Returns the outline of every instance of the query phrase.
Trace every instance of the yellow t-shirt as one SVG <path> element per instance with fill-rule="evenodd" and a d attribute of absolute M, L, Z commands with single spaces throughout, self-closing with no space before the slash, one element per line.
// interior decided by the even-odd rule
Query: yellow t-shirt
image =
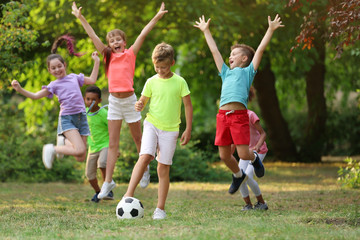
<path fill-rule="evenodd" d="M 168 79 L 163 79 L 158 77 L 158 75 L 155 75 L 147 80 L 143 90 L 142 95 L 150 98 L 149 111 L 146 116 L 146 120 L 151 123 L 157 128 L 164 131 L 179 131 L 179 126 L 181 122 L 181 108 L 182 98 L 190 94 L 188 86 L 185 80 L 180 76 L 174 73 L 172 77 Z"/>

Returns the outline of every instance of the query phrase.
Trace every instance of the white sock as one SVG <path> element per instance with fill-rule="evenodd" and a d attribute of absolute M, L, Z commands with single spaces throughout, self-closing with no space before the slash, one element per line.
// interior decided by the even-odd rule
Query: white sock
<path fill-rule="evenodd" d="M 242 177 L 242 171 L 241 170 L 238 172 L 233 174 L 234 176 L 234 177 L 238 178 Z"/>
<path fill-rule="evenodd" d="M 251 162 L 252 164 L 255 160 L 257 155 L 256 155 L 254 151 L 254 158 L 255 159 L 251 160 Z"/>

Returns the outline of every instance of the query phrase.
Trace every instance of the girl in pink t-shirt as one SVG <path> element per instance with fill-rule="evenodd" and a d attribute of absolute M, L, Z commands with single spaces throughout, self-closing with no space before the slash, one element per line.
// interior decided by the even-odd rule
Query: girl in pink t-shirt
<path fill-rule="evenodd" d="M 98 196 L 100 199 L 106 197 L 108 194 L 116 185 L 112 178 L 116 161 L 118 157 L 118 152 L 122 119 L 127 122 L 139 154 L 142 134 L 141 131 L 141 114 L 135 111 L 136 95 L 134 94 L 133 83 L 136 56 L 140 49 L 147 35 L 167 11 L 163 2 L 159 11 L 149 23 L 144 28 L 133 44 L 129 49 L 125 48 L 127 44 L 125 33 L 118 29 L 108 32 L 106 37 L 107 45 L 103 44 L 90 25 L 81 13 L 81 7 L 77 8 L 75 1 L 72 6 L 72 14 L 78 18 L 87 33 L 93 42 L 97 50 L 104 55 L 105 69 L 108 78 L 109 92 L 108 122 L 109 138 L 109 146 L 106 171 L 106 178 L 104 183 Z"/>
<path fill-rule="evenodd" d="M 47 57 L 47 61 L 48 71 L 57 79 L 46 86 L 43 86 L 41 90 L 35 93 L 23 89 L 17 80 L 12 80 L 12 85 L 15 90 L 26 97 L 33 99 L 39 99 L 45 97 L 57 96 L 60 103 L 60 110 L 58 126 L 58 143 L 56 147 L 52 144 L 47 144 L 43 146 L 43 151 L 42 156 L 45 167 L 51 169 L 56 154 L 59 158 L 63 155 L 71 155 L 75 157 L 77 161 L 84 161 L 86 157 L 86 146 L 87 136 L 90 134 L 86 116 L 84 102 L 80 88 L 84 84 L 95 84 L 97 79 L 100 62 L 97 52 L 92 53 L 92 57 L 94 61 L 94 66 L 90 77 L 87 77 L 82 74 L 77 75 L 73 73 L 69 74 L 66 73 L 66 64 L 63 58 L 59 55 L 55 54 L 57 49 L 61 42 L 66 41 L 69 48 L 69 53 L 79 56 L 73 52 L 73 38 L 67 35 L 60 37 L 53 43 L 52 54 Z"/>

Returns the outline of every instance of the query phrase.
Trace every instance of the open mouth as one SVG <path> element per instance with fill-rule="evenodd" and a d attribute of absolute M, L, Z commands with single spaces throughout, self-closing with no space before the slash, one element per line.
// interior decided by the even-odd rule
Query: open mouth
<path fill-rule="evenodd" d="M 119 47 L 115 47 L 115 49 L 114 47 L 115 51 L 120 51 L 122 49 Z"/>

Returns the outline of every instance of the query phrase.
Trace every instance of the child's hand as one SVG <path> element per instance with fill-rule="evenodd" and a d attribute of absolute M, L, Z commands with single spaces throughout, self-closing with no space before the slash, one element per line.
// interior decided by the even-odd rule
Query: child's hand
<path fill-rule="evenodd" d="M 168 12 L 168 10 L 165 10 L 165 5 L 163 1 L 162 3 L 159 11 L 156 15 L 157 17 L 162 18 L 164 14 Z"/>
<path fill-rule="evenodd" d="M 185 145 L 190 141 L 191 137 L 191 131 L 185 130 L 182 135 L 180 139 L 180 141 L 181 145 Z"/>
<path fill-rule="evenodd" d="M 206 21 L 205 22 L 205 18 L 203 14 L 202 17 L 199 18 L 199 23 L 198 21 L 194 22 L 197 23 L 193 26 L 197 28 L 198 28 L 203 32 L 208 29 L 209 29 L 209 24 L 211 20 L 211 18 L 210 18 Z"/>
<path fill-rule="evenodd" d="M 144 103 L 140 100 L 136 102 L 135 105 L 135 109 L 137 112 L 141 112 L 144 107 Z"/>
<path fill-rule="evenodd" d="M 78 8 L 77 7 L 75 2 L 73 2 L 72 9 L 72 13 L 75 17 L 79 18 L 83 15 L 81 15 L 81 11 L 82 7 Z"/>
<path fill-rule="evenodd" d="M 272 17 L 268 16 L 268 20 L 269 28 L 274 31 L 275 30 L 280 27 L 282 27 L 286 26 L 281 24 L 282 22 L 278 14 L 274 17 L 276 18 L 272 21 L 271 22 L 271 18 Z"/>
<path fill-rule="evenodd" d="M 13 80 L 11 83 L 12 87 L 17 91 L 19 91 L 21 88 L 21 86 L 17 80 Z"/>
<path fill-rule="evenodd" d="M 94 51 L 92 54 L 92 59 L 97 62 L 101 61 L 100 60 L 99 56 L 98 55 L 97 51 Z"/>

